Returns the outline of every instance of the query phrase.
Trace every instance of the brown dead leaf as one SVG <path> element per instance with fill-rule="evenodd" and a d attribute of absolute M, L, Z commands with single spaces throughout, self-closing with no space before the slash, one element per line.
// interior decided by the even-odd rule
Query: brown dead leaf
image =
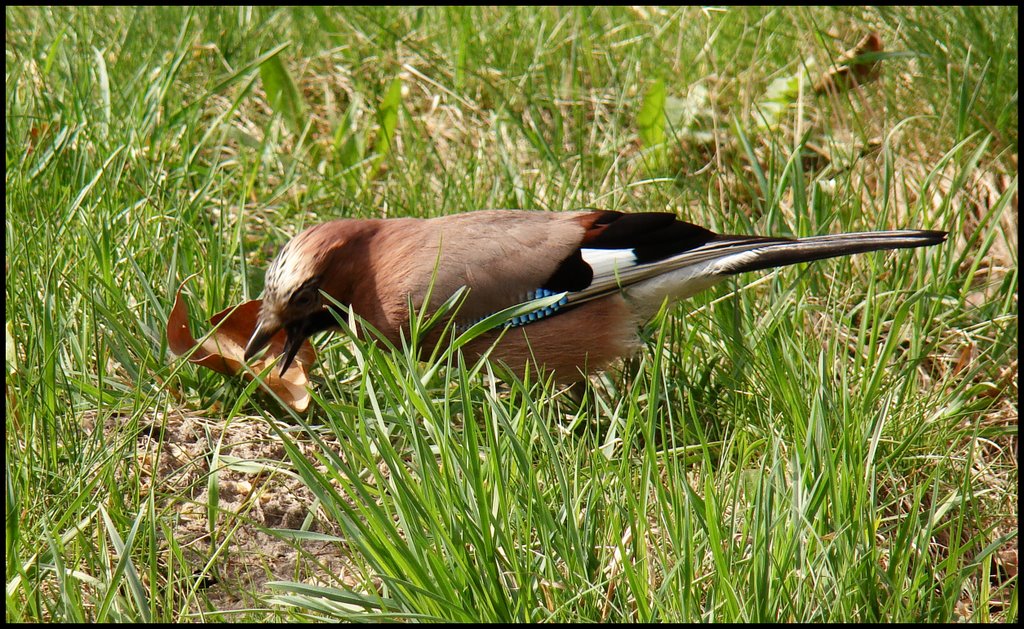
<path fill-rule="evenodd" d="M 952 373 L 954 376 L 958 374 L 970 365 L 973 357 L 975 345 L 972 341 L 963 347 L 959 353 L 957 361 L 953 368 Z"/>
<path fill-rule="evenodd" d="M 1018 549 L 1016 541 L 1007 544 L 1007 545 L 994 556 L 998 567 L 1001 567 L 1007 576 L 1007 580 L 1016 577 L 1018 573 Z"/>
<path fill-rule="evenodd" d="M 879 76 L 881 65 L 879 59 L 860 59 L 865 55 L 883 52 L 882 41 L 878 33 L 873 32 L 868 34 L 858 43 L 856 47 L 843 53 L 836 61 L 835 65 L 819 79 L 815 86 L 815 93 L 820 94 L 827 92 L 834 94 L 857 87 L 873 80 Z"/>
<path fill-rule="evenodd" d="M 26 149 L 26 153 L 30 154 L 34 151 L 35 147 L 40 145 L 50 136 L 51 124 L 49 122 L 45 123 L 34 125 L 29 129 L 29 141 Z"/>
<path fill-rule="evenodd" d="M 199 343 L 192 335 L 188 325 L 188 311 L 181 294 L 184 282 L 176 294 L 175 303 L 168 318 L 166 330 L 169 348 L 176 355 L 185 355 L 192 351 L 189 361 L 226 375 L 235 375 L 242 371 L 247 380 L 253 378 L 253 373 L 263 372 L 283 350 L 287 334 L 282 330 L 273 337 L 267 351 L 250 365 L 252 371 L 243 371 L 245 345 L 255 329 L 262 300 L 251 300 L 221 311 L 210 318 L 211 326 L 216 328 Z M 276 368 L 269 370 L 263 378 L 261 385 L 279 396 L 284 402 L 297 411 L 302 412 L 308 407 L 310 396 L 308 390 L 308 370 L 315 360 L 315 352 L 307 339 L 295 357 L 294 365 L 298 368 L 290 368 L 282 378 Z"/>

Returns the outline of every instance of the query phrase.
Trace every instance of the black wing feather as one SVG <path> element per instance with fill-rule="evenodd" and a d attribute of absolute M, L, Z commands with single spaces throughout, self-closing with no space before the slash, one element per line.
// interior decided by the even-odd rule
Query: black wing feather
<path fill-rule="evenodd" d="M 639 263 L 654 262 L 690 250 L 707 243 L 718 235 L 700 226 L 679 220 L 674 214 L 651 212 L 628 214 L 620 212 L 602 212 L 585 237 L 581 247 L 597 249 L 633 249 Z"/>
<path fill-rule="evenodd" d="M 626 213 L 615 211 L 598 211 L 585 217 L 586 231 L 580 248 L 599 249 L 625 249 L 633 251 L 638 263 L 643 264 L 659 261 L 703 245 L 718 237 L 715 233 L 705 228 L 679 220 L 674 214 L 658 212 Z M 583 290 L 592 283 L 594 270 L 583 260 L 581 252 L 577 250 L 560 263 L 543 288 L 557 292 Z"/>

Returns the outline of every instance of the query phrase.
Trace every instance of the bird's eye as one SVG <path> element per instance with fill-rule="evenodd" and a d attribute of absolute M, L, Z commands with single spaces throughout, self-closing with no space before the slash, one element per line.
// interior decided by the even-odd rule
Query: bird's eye
<path fill-rule="evenodd" d="M 305 309 L 313 306 L 318 298 L 318 293 L 316 289 L 305 289 L 294 294 L 290 301 L 293 307 Z"/>

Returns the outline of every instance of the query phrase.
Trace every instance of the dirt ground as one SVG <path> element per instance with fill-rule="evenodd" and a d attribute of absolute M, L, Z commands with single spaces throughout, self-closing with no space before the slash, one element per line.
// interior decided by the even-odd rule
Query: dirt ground
<path fill-rule="evenodd" d="M 223 612 L 266 607 L 266 601 L 257 599 L 274 593 L 265 583 L 280 580 L 358 589 L 362 580 L 354 572 L 345 543 L 317 541 L 288 542 L 268 533 L 267 529 L 307 530 L 343 538 L 344 533 L 315 510 L 313 495 L 293 472 L 284 447 L 264 417 L 238 417 L 227 423 L 187 412 L 173 411 L 164 416 L 154 416 L 139 426 L 136 455 L 142 477 L 140 491 L 148 492 L 152 483 L 157 484 L 158 507 L 172 518 L 175 541 L 189 565 L 175 568 L 174 573 L 192 575 L 193 582 L 199 582 L 213 609 Z M 209 512 L 211 485 L 217 488 L 218 519 L 211 528 Z M 199 616 L 208 610 L 201 596 L 194 598 L 189 610 Z M 104 432 L 111 435 L 115 429 L 116 416 L 105 423 Z M 313 446 L 296 435 L 300 447 L 308 454 Z M 211 483 L 211 465 L 215 460 L 216 483 Z"/>

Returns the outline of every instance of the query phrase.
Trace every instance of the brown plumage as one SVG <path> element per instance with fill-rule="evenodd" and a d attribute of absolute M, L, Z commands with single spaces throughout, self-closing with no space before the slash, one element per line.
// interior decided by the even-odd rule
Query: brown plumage
<path fill-rule="evenodd" d="M 487 210 L 430 219 L 343 219 L 313 226 L 289 241 L 268 269 L 259 325 L 246 347 L 247 359 L 263 348 L 282 326 L 289 333 L 281 369 L 286 370 L 304 338 L 337 325 L 321 291 L 347 306 L 397 345 L 409 322 L 408 302 L 420 308 L 433 281 L 430 306 L 438 306 L 462 286 L 469 288 L 455 324 L 465 325 L 538 296 L 565 294 L 556 306 L 514 320 L 491 355 L 519 374 L 527 363 L 553 370 L 561 381 L 573 381 L 632 351 L 638 344 L 637 329 L 668 299 L 683 299 L 737 273 L 868 251 L 935 245 L 945 240 L 945 231 L 900 231 L 845 234 L 799 239 L 719 235 L 666 213 L 566 212 Z M 496 330 L 465 347 L 472 355 L 485 351 L 500 334 Z"/>

